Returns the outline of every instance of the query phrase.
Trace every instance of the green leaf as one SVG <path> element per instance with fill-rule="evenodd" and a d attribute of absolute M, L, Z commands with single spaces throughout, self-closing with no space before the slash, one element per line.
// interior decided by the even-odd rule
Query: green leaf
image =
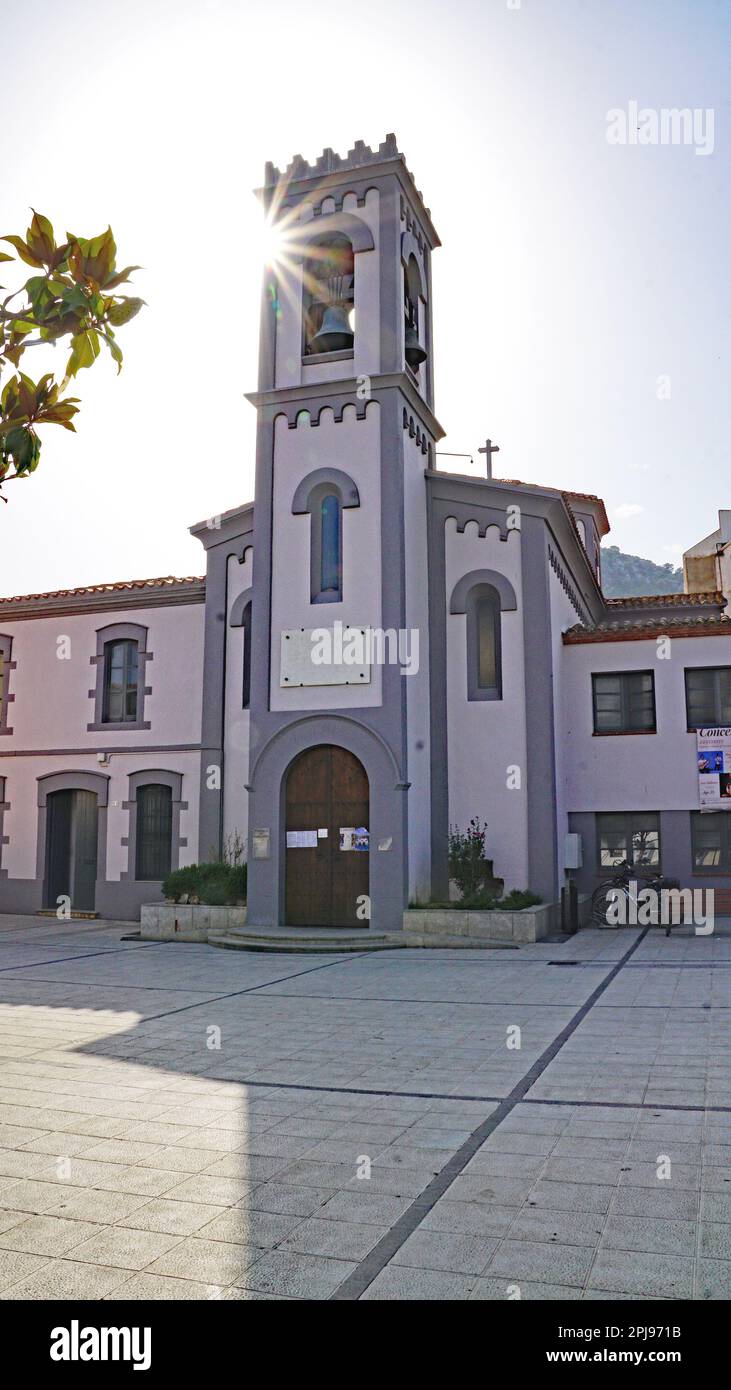
<path fill-rule="evenodd" d="M 62 385 L 63 390 L 71 377 L 75 376 L 80 369 L 91 366 L 99 354 L 100 347 L 98 334 L 93 330 L 89 329 L 73 335 L 71 342 L 72 351 L 67 363 L 66 372 Z"/>
<path fill-rule="evenodd" d="M 52 226 L 49 220 L 33 210 L 33 218 L 26 234 L 28 246 L 32 254 L 38 257 L 43 264 L 49 265 L 53 262 L 56 245 Z"/>
<path fill-rule="evenodd" d="M 126 282 L 134 271 L 143 268 L 137 265 L 129 266 L 106 281 L 104 286 L 105 290 L 112 289 Z"/>
<path fill-rule="evenodd" d="M 107 316 L 109 323 L 116 327 L 124 325 L 139 313 L 140 309 L 145 305 L 145 301 L 139 298 L 132 297 L 119 300 L 111 305 L 108 311 Z"/>
<path fill-rule="evenodd" d="M 37 268 L 43 268 L 43 263 L 38 257 L 34 255 L 26 244 L 20 237 L 12 235 L 1 236 L 0 239 L 8 242 L 13 245 L 23 261 L 27 264 Z"/>

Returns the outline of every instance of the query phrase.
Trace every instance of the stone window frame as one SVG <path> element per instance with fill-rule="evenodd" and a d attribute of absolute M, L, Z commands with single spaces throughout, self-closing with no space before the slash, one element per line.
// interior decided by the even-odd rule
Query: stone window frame
<path fill-rule="evenodd" d="M 344 602 L 342 581 L 339 595 L 324 593 L 320 590 L 322 555 L 322 528 L 321 503 L 327 495 L 336 495 L 340 505 L 341 582 L 344 569 L 343 513 L 346 509 L 360 507 L 360 498 L 357 486 L 352 478 L 342 470 L 330 467 L 324 467 L 313 471 L 301 480 L 294 494 L 292 502 L 292 513 L 296 515 L 310 513 L 310 604 L 339 603 Z"/>
<path fill-rule="evenodd" d="M 9 877 L 7 868 L 3 868 L 2 862 L 3 856 L 3 846 L 9 844 L 9 836 L 3 833 L 3 827 L 4 813 L 12 808 L 10 804 L 6 799 L 6 784 L 7 780 L 4 775 L 0 775 L 0 879 Z"/>
<path fill-rule="evenodd" d="M 96 687 L 87 693 L 94 702 L 94 720 L 87 725 L 87 732 L 124 732 L 149 730 L 152 724 L 144 719 L 145 697 L 152 695 L 152 687 L 146 684 L 146 669 L 154 654 L 147 649 L 148 630 L 146 626 L 134 623 L 116 623 L 107 625 L 96 630 L 97 646 L 95 655 L 90 658 L 90 664 L 96 667 Z M 108 644 L 125 640 L 137 641 L 138 648 L 137 718 L 133 721 L 110 722 L 104 720 L 105 650 Z"/>
<path fill-rule="evenodd" d="M 36 860 L 36 878 L 42 884 L 43 900 L 45 905 L 47 880 L 47 798 L 51 793 L 62 790 L 86 790 L 94 792 L 97 796 L 98 831 L 97 836 L 97 884 L 106 882 L 108 802 L 110 775 L 84 770 L 72 770 L 40 775 L 37 779 L 38 791 L 38 814 Z"/>
<path fill-rule="evenodd" d="M 10 672 L 16 669 L 17 663 L 11 659 L 13 642 L 13 636 L 0 634 L 0 657 L 2 657 L 3 679 L 0 695 L 0 735 L 12 735 L 13 729 L 8 723 L 9 713 L 8 706 L 15 701 L 15 694 L 10 691 Z"/>
<path fill-rule="evenodd" d="M 137 837 L 137 790 L 144 785 L 159 785 L 168 786 L 172 793 L 171 866 L 171 872 L 180 866 L 180 850 L 187 847 L 188 839 L 180 835 L 180 813 L 189 809 L 189 803 L 182 798 L 183 773 L 160 769 L 148 769 L 128 774 L 128 799 L 122 802 L 122 809 L 129 813 L 128 834 L 120 839 L 121 846 L 127 849 L 127 868 L 120 873 L 120 880 L 131 882 L 156 882 L 156 880 L 140 880 L 136 879 Z"/>
<path fill-rule="evenodd" d="M 517 610 L 517 599 L 512 585 L 506 576 L 488 569 L 473 571 L 463 576 L 453 588 L 449 608 L 450 615 L 466 614 L 467 700 L 472 701 L 501 701 L 503 697 L 502 662 L 502 612 Z M 494 598 L 499 620 L 496 624 L 497 645 L 496 656 L 496 668 L 498 683 L 496 687 L 484 688 L 480 686 L 477 655 L 478 623 L 477 608 L 479 600 L 486 597 Z"/>

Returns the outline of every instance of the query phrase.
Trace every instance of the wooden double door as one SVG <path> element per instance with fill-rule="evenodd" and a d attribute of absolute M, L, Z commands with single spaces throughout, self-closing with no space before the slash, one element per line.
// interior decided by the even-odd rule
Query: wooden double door
<path fill-rule="evenodd" d="M 96 793 L 81 789 L 63 789 L 50 794 L 47 799 L 46 886 L 46 907 L 57 907 L 58 896 L 68 896 L 73 909 L 80 911 L 93 911 L 95 907 L 95 893 L 97 874 L 98 834 L 98 801 Z"/>
<path fill-rule="evenodd" d="M 369 829 L 369 785 L 364 767 L 352 753 L 338 746 L 320 745 L 307 750 L 295 759 L 287 774 L 285 828 L 286 924 L 296 926 L 344 927 L 368 927 L 368 915 L 364 913 L 363 900 L 369 891 L 369 853 L 367 833 Z M 357 837 L 351 833 L 356 830 L 367 832 Z"/>

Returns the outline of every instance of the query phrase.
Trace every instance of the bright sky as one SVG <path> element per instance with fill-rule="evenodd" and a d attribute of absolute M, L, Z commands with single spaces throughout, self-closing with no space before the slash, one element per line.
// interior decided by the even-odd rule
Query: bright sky
<path fill-rule="evenodd" d="M 726 0 L 375 0 L 360 6 L 308 0 L 0 0 L 3 77 L 1 231 L 24 233 L 32 204 L 63 231 L 95 235 L 111 221 L 123 263 L 142 263 L 133 288 L 150 306 L 119 335 L 126 361 L 120 378 L 106 359 L 76 379 L 82 403 L 77 435 L 46 428 L 41 466 L 31 481 L 9 484 L 0 514 L 0 592 L 7 595 L 132 577 L 203 572 L 203 551 L 187 533 L 189 524 L 251 499 L 255 414 L 242 393 L 255 388 L 262 215 L 250 191 L 262 181 L 265 159 L 284 165 L 295 152 L 313 160 L 327 144 L 344 154 L 359 137 L 374 146 L 394 130 L 444 244 L 434 257 L 436 412 L 448 433 L 441 449 L 475 452 L 487 433 L 500 444 L 495 474 L 602 494 L 620 547 L 665 562 L 715 528 L 718 506 L 729 507 L 729 278 L 731 4 Z M 705 157 L 688 146 L 607 144 L 607 111 L 642 106 L 714 109 L 715 149 Z M 40 376 L 39 354 L 27 353 L 24 369 Z"/>

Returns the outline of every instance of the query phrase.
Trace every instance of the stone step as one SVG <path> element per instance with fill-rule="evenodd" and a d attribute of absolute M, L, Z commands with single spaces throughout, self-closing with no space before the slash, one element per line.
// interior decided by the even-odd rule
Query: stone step
<path fill-rule="evenodd" d="M 248 929 L 244 927 L 232 929 L 226 932 L 209 932 L 208 939 L 209 944 L 220 948 L 267 952 L 302 953 L 341 953 L 396 949 L 406 946 L 405 933 L 375 933 L 367 930 L 348 932 L 338 932 L 336 928 L 328 931 L 309 930 L 305 928 L 287 929 L 280 928 L 258 929 Z"/>
<path fill-rule="evenodd" d="M 369 932 L 342 934 L 334 932 L 330 935 L 305 929 L 288 930 L 284 929 L 252 930 L 240 928 L 225 932 L 209 933 L 208 944 L 222 949 L 288 953 L 335 954 L 398 949 L 511 950 L 519 949 L 515 944 L 503 941 L 436 933 L 423 934 L 410 931 L 399 933 L 373 933 Z"/>

